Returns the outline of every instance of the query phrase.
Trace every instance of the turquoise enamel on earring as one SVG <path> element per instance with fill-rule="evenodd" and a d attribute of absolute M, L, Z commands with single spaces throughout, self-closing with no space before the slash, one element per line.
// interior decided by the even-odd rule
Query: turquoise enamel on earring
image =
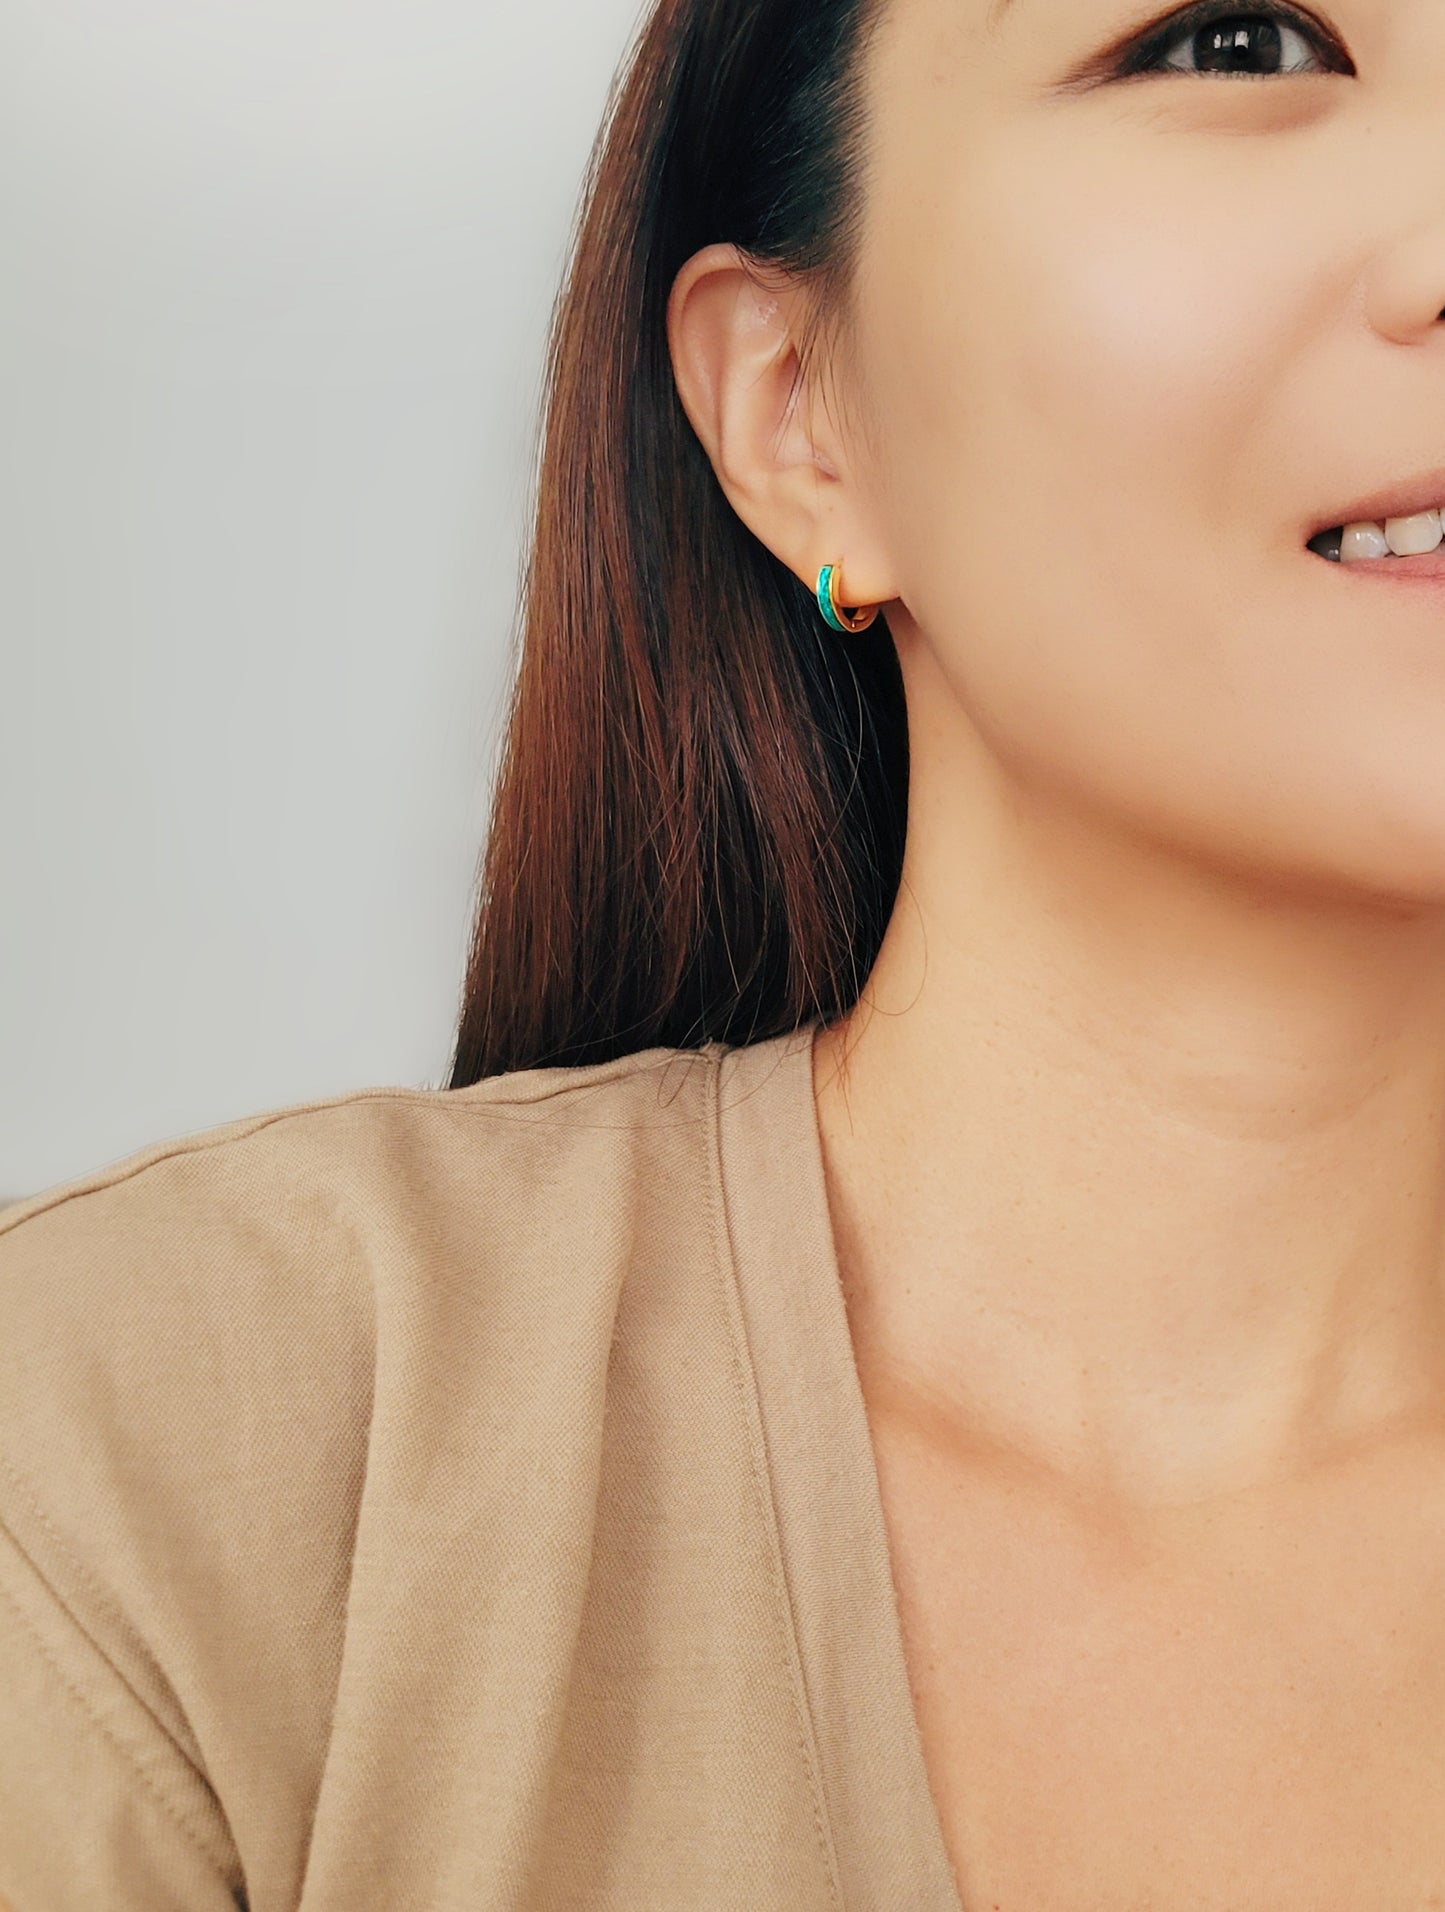
<path fill-rule="evenodd" d="M 864 631 L 872 624 L 878 613 L 878 605 L 862 607 L 851 610 L 843 608 L 838 602 L 837 589 L 840 566 L 836 563 L 823 565 L 819 575 L 816 592 L 818 606 L 823 617 L 832 629 L 845 633 Z"/>

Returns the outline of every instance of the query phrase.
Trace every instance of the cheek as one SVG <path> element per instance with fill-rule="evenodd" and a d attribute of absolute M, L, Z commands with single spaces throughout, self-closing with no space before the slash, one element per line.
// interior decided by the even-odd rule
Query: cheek
<path fill-rule="evenodd" d="M 1149 143 L 1105 128 L 1051 143 L 1036 122 L 1024 137 L 998 138 L 942 191 L 906 197 L 886 237 L 883 281 L 897 292 L 879 311 L 885 414 L 901 431 L 902 474 L 926 472 L 929 497 L 978 511 L 993 525 L 1050 504 L 1105 538 L 1147 532 L 1177 542 L 1202 516 L 1214 526 L 1260 502 L 1248 492 L 1253 449 L 1268 435 L 1268 414 L 1317 296 L 1320 266 L 1306 234 L 1291 240 L 1238 154 L 1226 175 L 1175 141 L 1170 164 L 1142 167 Z"/>
<path fill-rule="evenodd" d="M 1245 161 L 1222 183 L 1199 160 L 1139 179 L 1137 137 L 1127 166 L 1102 150 L 1007 149 L 964 182 L 915 200 L 889 227 L 870 312 L 869 374 L 887 421 L 884 508 L 909 607 L 971 719 L 1002 761 L 1091 801 L 1217 845 L 1219 830 L 1248 841 L 1265 806 L 1280 803 L 1281 742 L 1293 734 L 1309 632 L 1300 626 L 1293 552 L 1282 558 L 1280 536 L 1302 504 L 1276 483 L 1291 368 L 1319 314 L 1325 235 L 1282 237 L 1281 220 L 1258 192 L 1241 200 Z M 1294 792 L 1317 822 L 1320 788 L 1306 775 Z"/>

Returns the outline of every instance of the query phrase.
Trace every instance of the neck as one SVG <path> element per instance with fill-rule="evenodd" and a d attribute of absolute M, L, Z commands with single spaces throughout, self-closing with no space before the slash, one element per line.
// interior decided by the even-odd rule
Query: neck
<path fill-rule="evenodd" d="M 1386 1438 L 1445 1429 L 1445 923 L 1438 917 L 1262 893 L 1166 860 L 1156 848 L 1090 842 L 1078 824 L 970 796 L 958 826 L 915 832 L 914 816 L 944 815 L 914 778 L 905 886 L 859 1009 L 818 1035 L 813 1076 L 835 1233 L 864 1388 L 873 1404 L 968 1445 L 1025 1460 L 1080 1488 L 1151 1506 L 1191 1504 L 1321 1468 Z"/>

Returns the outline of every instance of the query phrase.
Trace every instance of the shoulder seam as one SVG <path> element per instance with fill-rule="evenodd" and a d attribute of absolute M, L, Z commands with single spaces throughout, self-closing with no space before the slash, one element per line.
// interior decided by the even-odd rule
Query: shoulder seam
<path fill-rule="evenodd" d="M 644 1073 L 635 1067 L 644 1050 L 588 1069 L 582 1081 L 574 1068 L 550 1072 L 574 1078 L 552 1084 L 540 1079 L 535 1087 L 502 1089 L 501 1085 L 526 1076 L 546 1077 L 546 1070 L 520 1071 L 485 1078 L 460 1090 L 389 1085 L 354 1090 L 243 1116 L 157 1143 L 0 1209 L 0 1238 L 26 1222 L 78 1198 L 123 1185 L 150 1168 L 185 1155 L 199 1154 L 247 1139 L 270 1126 L 292 1118 L 367 1102 L 390 1101 L 487 1114 L 498 1104 L 527 1106 L 600 1087 L 629 1073 Z M 707 1050 L 684 1051 L 664 1050 L 667 1063 L 682 1055 L 707 1056 Z"/>

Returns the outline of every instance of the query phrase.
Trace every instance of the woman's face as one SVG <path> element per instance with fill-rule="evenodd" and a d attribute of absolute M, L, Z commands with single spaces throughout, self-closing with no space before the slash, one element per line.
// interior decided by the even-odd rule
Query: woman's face
<path fill-rule="evenodd" d="M 853 367 L 875 428 L 862 484 L 900 598 L 889 613 L 908 687 L 916 772 L 963 712 L 996 761 L 1036 790 L 1218 863 L 1423 901 L 1445 896 L 1445 583 L 1317 557 L 1305 541 L 1375 492 L 1439 468 L 1433 502 L 1445 505 L 1445 13 L 1439 0 L 1335 0 L 1330 15 L 1274 7 L 1150 8 L 1129 0 L 890 0 L 867 66 L 871 133 Z"/>

